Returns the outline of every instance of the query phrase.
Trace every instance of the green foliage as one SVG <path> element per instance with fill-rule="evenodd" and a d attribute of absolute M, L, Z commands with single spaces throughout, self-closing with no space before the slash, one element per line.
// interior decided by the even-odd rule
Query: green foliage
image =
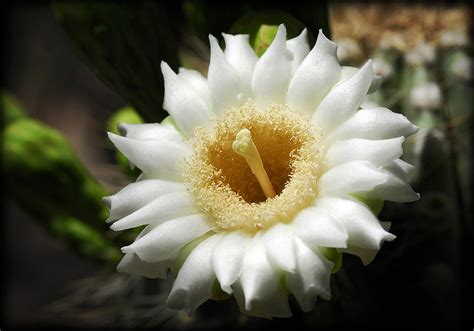
<path fill-rule="evenodd" d="M 17 99 L 10 93 L 6 91 L 1 91 L 1 98 L 2 120 L 2 126 L 7 125 L 17 120 L 26 116 Z"/>
<path fill-rule="evenodd" d="M 100 199 L 105 195 L 106 191 L 87 171 L 76 156 L 67 140 L 57 131 L 29 118 L 18 119 L 18 120 L 6 127 L 3 134 L 4 152 L 4 168 L 7 175 L 6 182 L 11 193 L 38 213 L 48 215 L 58 213 L 66 214 L 89 222 L 97 229 L 105 228 L 106 224 L 97 220 L 105 220 L 107 212 Z"/>
<path fill-rule="evenodd" d="M 3 144 L 3 162 L 7 195 L 38 220 L 50 231 L 72 246 L 81 254 L 91 258 L 116 264 L 121 254 L 117 246 L 120 242 L 120 237 L 116 237 L 117 243 L 107 237 L 109 233 L 108 226 L 104 221 L 109 213 L 100 200 L 106 193 L 105 189 L 96 181 L 78 159 L 69 143 L 60 132 L 26 116 L 17 116 L 15 121 L 8 120 L 10 124 L 3 128 L 2 138 Z M 17 103 L 14 114 L 25 114 Z"/>
<path fill-rule="evenodd" d="M 176 8 L 172 2 L 158 2 L 150 1 L 128 2 L 90 1 L 83 2 L 55 1 L 53 5 L 54 14 L 70 38 L 82 58 L 102 81 L 113 89 L 132 105 L 147 122 L 156 122 L 164 118 L 166 114 L 162 109 L 164 88 L 160 65 L 162 60 L 167 62 L 172 68 L 176 69 L 178 65 L 176 39 L 177 31 L 172 30 L 170 18 L 176 18 L 177 13 L 173 12 Z"/>
<path fill-rule="evenodd" d="M 113 244 L 102 235 L 90 226 L 72 217 L 61 215 L 56 215 L 51 218 L 49 226 L 52 233 L 66 241 L 84 256 L 109 262 L 114 265 L 120 261 L 122 254 L 119 248 Z"/>

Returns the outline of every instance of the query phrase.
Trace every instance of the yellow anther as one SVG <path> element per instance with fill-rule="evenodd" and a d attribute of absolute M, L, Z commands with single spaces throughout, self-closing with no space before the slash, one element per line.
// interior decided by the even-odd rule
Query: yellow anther
<path fill-rule="evenodd" d="M 267 198 L 272 198 L 276 196 L 274 189 L 264 168 L 263 162 L 255 144 L 252 139 L 250 130 L 245 128 L 240 130 L 235 139 L 232 145 L 233 150 L 238 154 L 244 157 L 252 171 L 252 172 L 256 177 L 264 193 Z"/>

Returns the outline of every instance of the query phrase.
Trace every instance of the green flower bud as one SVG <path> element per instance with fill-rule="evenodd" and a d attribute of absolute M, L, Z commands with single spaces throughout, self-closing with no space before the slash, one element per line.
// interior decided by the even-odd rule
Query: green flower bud
<path fill-rule="evenodd" d="M 279 24 L 284 23 L 287 29 L 287 39 L 295 37 L 304 29 L 304 24 L 292 16 L 286 13 L 278 11 L 266 11 L 264 12 L 251 12 L 238 20 L 233 24 L 229 32 L 231 34 L 249 34 L 249 41 L 259 57 L 264 53 L 274 39 Z"/>
<path fill-rule="evenodd" d="M 107 131 L 117 134 L 120 134 L 118 128 L 119 123 L 135 124 L 139 124 L 144 123 L 142 118 L 131 106 L 126 106 L 116 111 L 107 121 L 106 127 Z M 132 178 L 136 178 L 140 173 L 139 169 L 130 167 L 128 159 L 118 150 L 114 149 L 116 151 L 115 154 L 116 160 L 122 171 Z"/>

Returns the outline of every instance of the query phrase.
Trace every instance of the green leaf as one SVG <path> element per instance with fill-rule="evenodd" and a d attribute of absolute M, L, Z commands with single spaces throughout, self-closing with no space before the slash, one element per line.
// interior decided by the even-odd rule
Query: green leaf
<path fill-rule="evenodd" d="M 174 70 L 178 67 L 176 37 L 179 33 L 171 28 L 173 22 L 175 28 L 180 25 L 175 21 L 182 16 L 179 11 L 179 7 L 170 2 L 148 1 L 129 2 L 87 1 L 83 2 L 55 1 L 53 5 L 53 10 L 57 20 L 62 26 L 72 41 L 80 56 L 100 79 L 124 98 L 148 122 L 158 122 L 167 115 L 162 109 L 164 90 L 162 74 L 160 68 L 161 60 L 166 61 Z"/>

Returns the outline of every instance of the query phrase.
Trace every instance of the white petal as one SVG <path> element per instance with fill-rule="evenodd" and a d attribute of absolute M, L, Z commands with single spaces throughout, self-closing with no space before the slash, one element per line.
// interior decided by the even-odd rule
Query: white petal
<path fill-rule="evenodd" d="M 403 153 L 402 144 L 404 141 L 404 137 L 398 137 L 396 138 L 381 140 L 351 139 L 337 142 L 330 147 L 325 157 L 325 161 L 328 167 L 331 168 L 344 163 L 356 160 L 365 160 L 370 162 L 377 167 L 386 165 L 391 162 L 400 157 Z"/>
<path fill-rule="evenodd" d="M 203 99 L 207 108 L 211 110 L 211 101 L 209 89 L 207 79 L 199 72 L 195 70 L 187 69 L 181 67 L 179 69 L 178 76 L 188 83 L 188 84 L 193 90 L 197 94 Z"/>
<path fill-rule="evenodd" d="M 276 267 L 291 273 L 295 272 L 296 264 L 295 259 L 294 236 L 292 227 L 282 223 L 278 223 L 272 227 L 263 234 L 263 240 L 265 245 L 268 261 Z"/>
<path fill-rule="evenodd" d="M 312 113 L 320 103 L 340 77 L 341 69 L 336 57 L 336 53 L 337 45 L 325 37 L 320 29 L 316 44 L 295 72 L 288 89 L 287 104 L 294 110 L 307 113 Z"/>
<path fill-rule="evenodd" d="M 355 67 L 347 66 L 343 66 L 342 69 L 341 78 L 341 82 L 346 80 L 350 78 L 355 75 L 358 71 L 359 70 Z M 372 82 L 368 90 L 367 94 L 371 94 L 378 90 L 383 80 L 381 76 L 374 74 Z M 365 97 L 361 105 L 359 106 L 362 108 L 368 108 L 365 106 L 367 102 L 367 97 Z M 373 61 L 372 64 L 374 64 Z"/>
<path fill-rule="evenodd" d="M 297 214 L 292 224 L 298 237 L 305 242 L 305 244 L 314 249 L 321 247 L 329 247 L 342 248 L 347 247 L 348 234 L 346 232 L 344 228 L 337 220 L 333 218 L 323 209 L 316 207 L 307 207 Z"/>
<path fill-rule="evenodd" d="M 341 68 L 341 72 L 340 81 L 338 82 L 343 82 L 353 77 L 359 70 L 357 67 L 347 66 L 342 66 Z"/>
<path fill-rule="evenodd" d="M 406 177 L 405 173 L 401 173 L 400 169 L 396 166 L 390 165 L 387 167 L 381 168 L 379 171 L 386 174 L 388 179 L 386 183 L 383 184 L 376 187 L 373 191 L 369 193 L 369 197 L 370 196 L 385 200 L 399 202 L 410 202 L 418 200 L 420 197 L 420 195 L 414 191 L 404 177 Z"/>
<path fill-rule="evenodd" d="M 107 222 L 113 221 L 124 217 L 144 206 L 153 200 L 162 195 L 177 192 L 182 192 L 186 190 L 186 187 L 181 183 L 159 180 L 144 180 L 139 182 L 131 183 L 114 195 L 108 197 L 104 197 L 103 200 L 110 212 Z"/>
<path fill-rule="evenodd" d="M 192 312 L 200 305 L 212 296 L 212 287 L 216 279 L 211 263 L 211 256 L 216 246 L 222 238 L 222 234 L 215 234 L 202 242 L 194 249 L 184 263 L 179 272 L 167 301 L 167 306 L 174 309 L 182 309 L 187 308 Z"/>
<path fill-rule="evenodd" d="M 385 231 L 378 220 L 366 206 L 356 201 L 347 199 L 323 197 L 318 199 L 317 206 L 326 210 L 331 216 L 335 218 L 342 224 L 349 236 L 348 241 L 348 245 L 368 249 L 379 249 L 383 241 L 389 241 L 394 240 L 395 236 Z"/>
<path fill-rule="evenodd" d="M 415 133 L 419 129 L 414 125 L 403 115 L 393 112 L 386 108 L 378 107 L 376 108 L 365 108 L 358 111 L 350 118 L 333 131 L 328 139 L 329 140 L 343 140 L 353 138 L 376 139 L 388 139 L 402 136 L 406 137 Z"/>
<path fill-rule="evenodd" d="M 136 254 L 132 253 L 126 253 L 117 266 L 117 271 L 121 273 L 126 273 L 131 275 L 135 275 L 142 276 L 149 278 L 156 278 L 167 279 L 167 271 L 173 261 L 168 260 L 155 263 L 148 263 L 141 260 L 139 258 Z"/>
<path fill-rule="evenodd" d="M 278 27 L 277 33 L 272 43 L 266 51 L 256 63 L 252 80 L 253 95 L 258 106 L 263 106 L 274 103 L 277 104 L 284 104 L 291 73 L 292 55 L 288 50 L 286 46 L 286 29 L 283 24 Z"/>
<path fill-rule="evenodd" d="M 229 64 L 238 72 L 239 80 L 239 90 L 242 95 L 241 100 L 243 101 L 252 96 L 252 90 L 251 85 L 254 68 L 258 58 L 249 43 L 249 35 L 231 35 L 223 33 L 223 38 L 224 36 L 226 46 L 224 54 Z"/>
<path fill-rule="evenodd" d="M 390 171 L 401 179 L 408 182 L 411 180 L 414 174 L 415 167 L 412 165 L 400 159 L 395 159 L 391 164 L 387 165 L 386 166 L 385 168 Z"/>
<path fill-rule="evenodd" d="M 198 126 L 205 126 L 209 123 L 212 113 L 206 105 L 205 99 L 194 90 L 192 85 L 190 84 L 184 79 L 175 74 L 171 68 L 165 62 L 161 62 L 161 69 L 164 77 L 165 93 L 163 107 L 172 117 L 178 126 L 187 137 L 194 137 L 194 129 Z"/>
<path fill-rule="evenodd" d="M 238 278 L 241 272 L 242 262 L 251 239 L 249 235 L 243 232 L 233 231 L 226 235 L 225 235 L 214 251 L 212 258 L 212 264 L 216 275 L 222 289 L 229 294 L 233 292 L 231 287 Z"/>
<path fill-rule="evenodd" d="M 287 291 L 280 285 L 275 292 L 271 297 L 264 301 L 258 301 L 252 302 L 251 309 L 246 309 L 246 305 L 243 291 L 242 286 L 240 282 L 236 282 L 233 287 L 234 289 L 234 296 L 236 299 L 239 306 L 241 312 L 248 316 L 250 316 L 270 319 L 275 317 L 280 318 L 286 318 L 292 316 L 291 310 L 289 306 L 288 299 Z"/>
<path fill-rule="evenodd" d="M 121 135 L 130 138 L 138 140 L 152 139 L 161 140 L 165 140 L 174 142 L 179 143 L 184 143 L 184 139 L 182 135 L 172 126 L 164 125 L 156 123 L 138 124 L 133 124 L 121 123 L 117 126 Z"/>
<path fill-rule="evenodd" d="M 288 40 L 287 45 L 288 50 L 293 54 L 292 68 L 291 73 L 294 74 L 296 70 L 300 65 L 309 52 L 309 46 L 307 38 L 307 30 L 305 27 L 300 34 L 296 37 Z"/>
<path fill-rule="evenodd" d="M 208 75 L 208 84 L 210 92 L 213 112 L 218 115 L 222 115 L 230 107 L 237 106 L 241 103 L 239 85 L 239 72 L 229 64 L 215 37 L 209 36 L 211 50 L 211 54 Z"/>
<path fill-rule="evenodd" d="M 181 181 L 182 177 L 180 163 L 192 153 L 191 147 L 183 143 L 177 143 L 172 141 L 151 139 L 143 140 L 137 140 L 119 136 L 112 133 L 108 133 L 109 138 L 118 149 L 134 164 L 144 172 L 154 178 L 161 179 L 165 179 L 175 181 Z"/>
<path fill-rule="evenodd" d="M 163 260 L 174 259 L 178 256 L 180 249 L 193 240 L 203 235 L 212 229 L 209 222 L 203 215 L 192 215 L 174 219 L 163 223 L 153 228 L 149 233 L 138 239 L 132 244 L 121 249 L 126 253 L 134 252 L 142 260 L 148 262 L 158 262 Z"/>
<path fill-rule="evenodd" d="M 245 298 L 245 310 L 252 310 L 253 303 L 260 301 L 260 302 L 269 300 L 274 295 L 278 288 L 279 284 L 279 276 L 272 267 L 266 255 L 266 250 L 261 236 L 257 233 L 254 237 L 247 251 L 243 261 L 240 279 Z"/>
<path fill-rule="evenodd" d="M 353 161 L 342 164 L 330 169 L 321 176 L 318 183 L 318 188 L 321 196 L 339 196 L 344 197 L 346 194 L 360 192 L 365 192 L 373 190 L 377 186 L 386 183 L 388 179 L 387 175 L 377 170 L 370 162 L 364 161 Z"/>
<path fill-rule="evenodd" d="M 344 121 L 356 112 L 367 94 L 367 92 L 372 82 L 373 76 L 373 69 L 370 59 L 354 76 L 336 85 L 321 102 L 315 112 L 312 119 L 313 123 L 326 130 L 330 130 Z"/>
<path fill-rule="evenodd" d="M 286 283 L 287 288 L 293 293 L 303 311 L 307 312 L 312 309 L 317 298 L 317 296 L 321 296 L 323 299 L 328 300 L 331 298 L 330 289 L 330 279 L 333 263 L 329 261 L 322 256 L 306 246 L 301 240 L 296 240 L 296 249 L 297 253 L 296 257 L 297 263 L 297 272 L 294 274 L 287 274 Z"/>
<path fill-rule="evenodd" d="M 159 224 L 172 219 L 200 213 L 196 207 L 190 194 L 186 192 L 180 192 L 178 193 L 172 193 L 161 196 L 157 198 L 138 210 L 112 224 L 111 229 L 115 231 L 119 231 L 145 224 Z"/>

